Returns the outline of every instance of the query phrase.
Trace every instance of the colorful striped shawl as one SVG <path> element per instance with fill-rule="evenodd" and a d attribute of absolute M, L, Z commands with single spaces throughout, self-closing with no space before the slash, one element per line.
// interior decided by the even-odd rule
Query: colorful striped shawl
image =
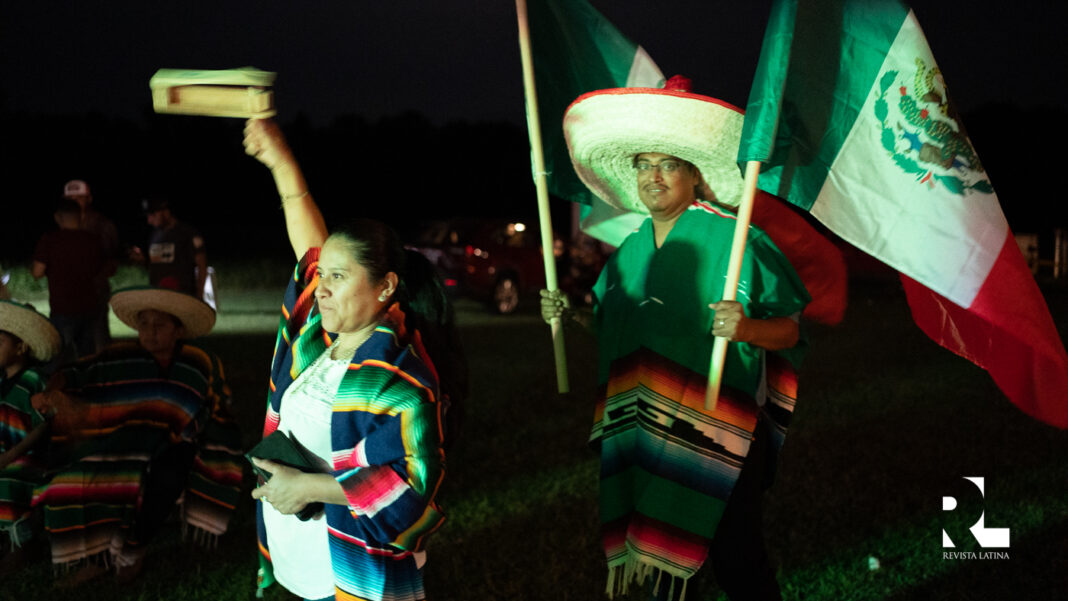
<path fill-rule="evenodd" d="M 36 488 L 33 504 L 43 508 L 45 527 L 51 537 L 53 562 L 60 564 L 75 562 L 125 543 L 141 544 L 128 536 L 139 505 L 144 474 L 151 458 L 168 446 L 183 440 L 196 443 L 197 454 L 183 499 L 182 516 L 185 525 L 214 536 L 224 533 L 239 496 L 243 466 L 239 431 L 229 413 L 230 395 L 219 359 L 197 348 L 183 344 L 169 369 L 161 370 L 155 359 L 135 342 L 120 342 L 63 370 L 67 392 L 89 404 L 90 426 L 82 430 L 77 441 L 60 436 L 53 437 L 53 458 L 67 457 L 47 483 Z"/>
<path fill-rule="evenodd" d="M 600 388 L 591 440 L 601 453 L 601 521 L 609 571 L 608 594 L 624 594 L 631 583 L 663 573 L 686 581 L 703 564 L 719 521 L 741 469 L 761 410 L 756 399 L 761 398 L 781 441 L 794 403 L 796 384 L 791 363 L 746 343 L 730 343 L 721 394 L 715 413 L 704 410 L 704 394 L 713 338 L 710 334 L 714 314 L 706 305 L 720 300 L 735 218 L 704 203 L 696 203 L 679 218 L 661 248 L 656 249 L 649 219 L 625 241 L 608 262 L 595 286 Z M 760 230 L 751 228 L 737 298 L 751 318 L 799 315 L 809 296 L 788 262 Z"/>
<path fill-rule="evenodd" d="M 10 378 L 0 379 L 0 453 L 9 450 L 25 438 L 30 431 L 43 422 L 43 417 L 33 408 L 30 400 L 32 395 L 44 390 L 44 382 L 35 370 L 27 369 Z M 33 488 L 45 478 L 44 466 L 35 451 L 31 450 L 14 461 L 0 472 L 0 531 L 9 531 L 17 543 L 16 524 L 30 513 Z"/>
<path fill-rule="evenodd" d="M 348 499 L 348 506 L 326 505 L 326 516 L 338 599 L 382 599 L 412 601 L 423 598 L 421 577 L 411 553 L 422 550 L 426 538 L 445 520 L 435 499 L 443 477 L 444 455 L 441 449 L 442 429 L 437 382 L 417 332 L 406 331 L 403 311 L 394 303 L 369 339 L 356 350 L 334 400 L 331 431 L 334 472 Z M 322 328 L 314 297 L 319 249 L 311 249 L 297 265 L 284 298 L 283 310 L 273 358 L 264 436 L 277 429 L 283 393 L 299 374 L 330 346 L 332 338 Z M 259 547 L 264 557 L 270 559 L 259 505 L 257 513 Z"/>

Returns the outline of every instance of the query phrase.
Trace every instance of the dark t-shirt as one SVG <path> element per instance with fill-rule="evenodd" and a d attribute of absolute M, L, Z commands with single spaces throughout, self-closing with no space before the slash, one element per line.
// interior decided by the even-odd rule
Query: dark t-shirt
<path fill-rule="evenodd" d="M 96 288 L 96 278 L 105 268 L 103 255 L 96 235 L 88 231 L 60 229 L 46 233 L 39 240 L 32 259 L 45 264 L 51 312 L 66 315 L 90 315 L 100 305 Z"/>
<path fill-rule="evenodd" d="M 82 225 L 81 229 L 93 233 L 97 238 L 105 261 L 119 261 L 119 241 L 115 226 L 111 220 L 89 207 L 82 217 Z"/>
<path fill-rule="evenodd" d="M 178 220 L 169 229 L 155 229 L 151 232 L 148 248 L 148 268 L 150 284 L 174 289 L 193 295 L 196 284 L 195 269 L 195 258 L 198 253 L 205 252 L 203 239 L 196 230 Z"/>

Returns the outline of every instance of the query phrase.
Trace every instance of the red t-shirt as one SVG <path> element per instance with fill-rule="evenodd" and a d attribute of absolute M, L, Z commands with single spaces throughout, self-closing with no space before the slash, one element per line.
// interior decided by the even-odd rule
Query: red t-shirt
<path fill-rule="evenodd" d="M 104 259 L 96 235 L 88 231 L 60 229 L 46 233 L 39 240 L 32 259 L 45 264 L 51 312 L 66 315 L 84 315 L 93 313 L 99 304 L 95 283 L 97 277 L 104 269 Z"/>

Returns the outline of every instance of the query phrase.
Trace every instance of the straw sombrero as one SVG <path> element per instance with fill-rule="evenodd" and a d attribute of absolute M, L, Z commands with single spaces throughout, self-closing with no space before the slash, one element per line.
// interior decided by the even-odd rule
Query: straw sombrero
<path fill-rule="evenodd" d="M 187 294 L 168 289 L 149 287 L 133 287 L 120 290 L 112 294 L 109 302 L 117 317 L 124 323 L 132 328 L 137 329 L 137 315 L 143 310 L 152 309 L 173 315 L 181 322 L 185 330 L 187 338 L 194 338 L 209 333 L 214 326 L 216 315 L 211 306 L 201 300 Z"/>
<path fill-rule="evenodd" d="M 733 105 L 711 97 L 691 93 L 688 79 L 675 75 L 662 88 L 619 88 L 594 91 L 578 97 L 565 112 L 563 127 L 574 169 L 585 185 L 600 198 L 618 208 L 649 214 L 638 196 L 633 160 L 638 153 L 657 152 L 675 156 L 695 164 L 721 204 L 737 206 L 741 199 L 743 181 L 737 161 L 744 112 Z"/>
<path fill-rule="evenodd" d="M 47 362 L 59 352 L 61 347 L 61 338 L 58 331 L 49 320 L 39 313 L 31 306 L 5 300 L 0 300 L 0 329 L 16 336 L 28 345 L 35 360 L 42 362 Z"/>

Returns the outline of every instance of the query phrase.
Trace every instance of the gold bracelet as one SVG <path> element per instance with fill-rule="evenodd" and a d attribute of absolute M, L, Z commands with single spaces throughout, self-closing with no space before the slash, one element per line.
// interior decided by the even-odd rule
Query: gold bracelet
<path fill-rule="evenodd" d="M 280 196 L 282 203 L 282 207 L 284 207 L 285 203 L 289 201 L 299 199 L 305 197 L 309 195 L 309 191 L 305 190 L 304 192 L 297 194 L 289 194 L 291 195 L 281 194 Z"/>

